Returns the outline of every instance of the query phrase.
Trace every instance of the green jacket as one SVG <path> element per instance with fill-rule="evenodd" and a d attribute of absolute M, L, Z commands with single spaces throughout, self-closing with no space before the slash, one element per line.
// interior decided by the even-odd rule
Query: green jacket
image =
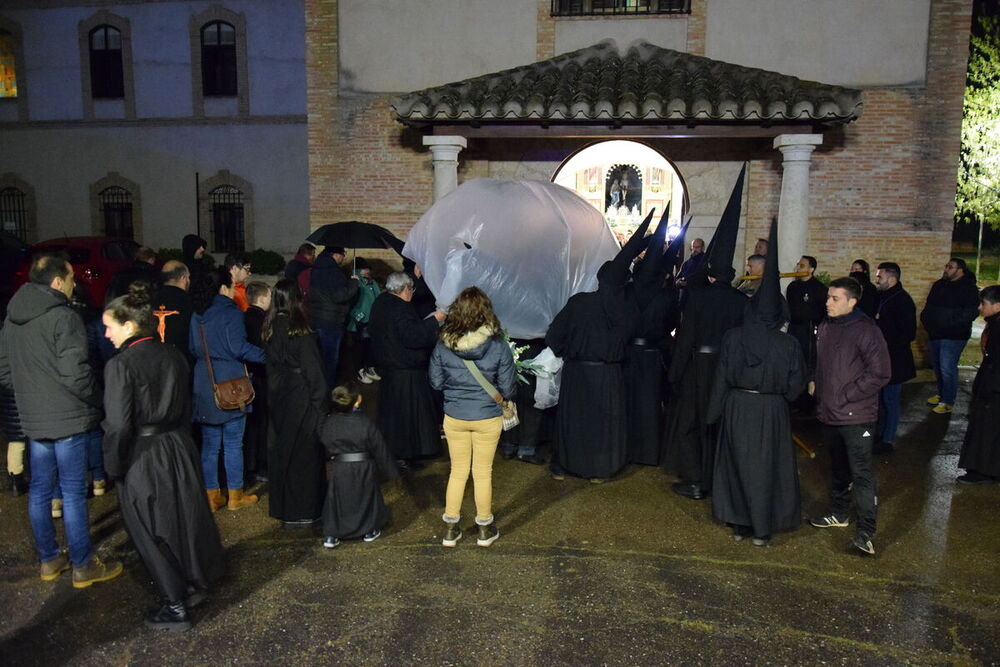
<path fill-rule="evenodd" d="M 368 323 L 372 306 L 377 296 L 381 293 L 381 289 L 378 284 L 374 279 L 366 279 L 360 276 L 359 270 L 355 270 L 355 275 L 358 276 L 358 293 L 356 302 L 349 315 L 347 327 L 347 331 L 357 331 L 359 323 L 363 325 Z"/>

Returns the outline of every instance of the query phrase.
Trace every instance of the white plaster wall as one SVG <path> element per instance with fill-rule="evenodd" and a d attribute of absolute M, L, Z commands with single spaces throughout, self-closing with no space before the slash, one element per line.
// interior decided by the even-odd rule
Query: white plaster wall
<path fill-rule="evenodd" d="M 645 18 L 614 19 L 604 18 L 580 19 L 556 19 L 555 42 L 555 53 L 561 54 L 591 46 L 608 37 L 616 40 L 620 49 L 624 49 L 635 40 L 642 39 L 661 47 L 686 52 L 687 28 L 687 16 L 679 16 L 670 18 Z"/>
<path fill-rule="evenodd" d="M 365 92 L 409 92 L 536 62 L 536 30 L 537 0 L 403 0 L 339 0 L 339 49 L 341 90 Z"/>
<path fill-rule="evenodd" d="M 706 5 L 706 56 L 719 60 L 775 71 L 809 80 L 855 87 L 921 85 L 925 82 L 929 24 L 930 0 L 710 0 Z"/>
<path fill-rule="evenodd" d="M 0 133 L 0 153 L 4 170 L 13 172 L 35 187 L 39 240 L 65 235 L 91 234 L 89 186 L 113 170 L 140 186 L 144 233 L 141 242 L 152 247 L 179 247 L 182 235 L 195 232 L 196 210 L 195 171 L 203 181 L 223 168 L 252 183 L 256 246 L 291 253 L 309 233 L 307 135 L 305 123 L 272 125 L 179 126 L 16 130 Z M 207 237 L 210 221 L 202 219 L 202 235 Z"/>
<path fill-rule="evenodd" d="M 130 20 L 132 35 L 137 117 L 183 117 L 192 115 L 192 75 L 189 17 L 210 7 L 212 2 L 155 2 L 135 4 L 121 4 L 107 9 Z M 303 0 L 228 0 L 223 6 L 246 17 L 251 114 L 306 114 L 306 101 L 304 17 Z M 29 95 L 29 116 L 31 120 L 69 120 L 82 118 L 81 82 L 78 23 L 100 10 L 98 6 L 3 11 L 4 15 L 21 24 Z"/>

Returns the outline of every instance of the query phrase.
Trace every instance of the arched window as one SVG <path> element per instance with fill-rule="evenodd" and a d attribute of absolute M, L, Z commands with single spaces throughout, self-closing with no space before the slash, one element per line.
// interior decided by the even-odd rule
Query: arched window
<path fill-rule="evenodd" d="M 0 98 L 14 98 L 18 97 L 17 88 L 16 44 L 14 35 L 6 30 L 0 29 Z"/>
<path fill-rule="evenodd" d="M 222 185 L 209 191 L 209 200 L 211 213 L 213 252 L 226 253 L 241 251 L 245 250 L 245 214 L 243 198 L 243 191 L 231 185 Z"/>
<path fill-rule="evenodd" d="M 15 187 L 5 187 L 0 190 L 0 230 L 16 237 L 24 242 L 28 242 L 28 213 L 25 193 Z"/>
<path fill-rule="evenodd" d="M 133 212 L 132 194 L 122 187 L 112 186 L 99 191 L 99 211 L 103 226 L 103 233 L 107 236 L 123 237 L 131 239 L 134 237 Z"/>
<path fill-rule="evenodd" d="M 91 89 L 91 96 L 96 99 L 119 99 L 124 97 L 124 74 L 122 52 L 122 36 L 119 30 L 109 25 L 100 25 L 89 32 L 89 50 Z"/>
<path fill-rule="evenodd" d="M 232 24 L 222 21 L 213 21 L 201 27 L 201 62 L 203 95 L 233 97 L 238 94 L 237 73 L 236 29 Z"/>

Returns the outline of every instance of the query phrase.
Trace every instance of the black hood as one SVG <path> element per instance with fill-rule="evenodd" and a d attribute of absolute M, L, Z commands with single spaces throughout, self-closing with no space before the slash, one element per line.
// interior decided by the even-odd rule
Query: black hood
<path fill-rule="evenodd" d="M 12 324 L 23 325 L 56 308 L 69 305 L 65 295 L 49 287 L 33 283 L 27 283 L 20 288 L 11 299 L 8 305 L 8 318 Z"/>
<path fill-rule="evenodd" d="M 182 241 L 182 249 L 183 257 L 187 260 L 193 260 L 195 254 L 199 248 L 204 247 L 207 249 L 208 244 L 206 240 L 194 234 L 187 234 Z"/>
<path fill-rule="evenodd" d="M 726 207 L 707 251 L 707 259 L 702 263 L 708 275 L 724 282 L 731 282 L 735 276 L 733 262 L 739 229 L 746 165 L 744 164 L 737 179 Z"/>

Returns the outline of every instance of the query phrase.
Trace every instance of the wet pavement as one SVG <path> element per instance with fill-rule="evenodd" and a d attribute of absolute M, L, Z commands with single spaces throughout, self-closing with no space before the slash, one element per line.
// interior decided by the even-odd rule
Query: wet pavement
<path fill-rule="evenodd" d="M 91 500 L 92 531 L 103 555 L 124 560 L 127 572 L 114 581 L 74 591 L 66 574 L 54 583 L 40 582 L 23 498 L 0 497 L 0 662 L 7 664 L 262 664 L 500 664 L 563 665 L 622 664 L 987 664 L 1000 662 L 1000 485 L 966 487 L 954 483 L 972 373 L 963 372 L 963 394 L 953 415 L 933 415 L 923 402 L 934 390 L 925 380 L 904 386 L 904 417 L 894 455 L 878 458 L 880 515 L 875 559 L 849 553 L 852 528 L 819 530 L 807 526 L 777 536 L 766 549 L 732 541 L 727 530 L 712 520 L 710 503 L 682 499 L 668 491 L 672 479 L 656 468 L 629 468 L 620 479 L 599 485 L 572 479 L 552 481 L 542 467 L 496 458 L 494 507 L 502 537 L 490 549 L 479 548 L 467 535 L 454 550 L 440 547 L 443 493 L 448 470 L 444 460 L 385 488 L 394 521 L 375 543 L 349 542 L 325 551 L 317 534 L 283 530 L 267 517 L 266 494 L 257 507 L 216 515 L 227 550 L 228 576 L 208 602 L 194 612 L 196 626 L 187 634 L 153 633 L 142 627 L 141 616 L 153 606 L 153 590 L 139 559 L 128 546 L 113 494 Z M 795 422 L 796 433 L 817 450 L 817 459 L 799 456 L 805 517 L 824 510 L 828 463 L 814 423 Z M 471 526 L 473 513 L 469 490 L 462 525 Z"/>

